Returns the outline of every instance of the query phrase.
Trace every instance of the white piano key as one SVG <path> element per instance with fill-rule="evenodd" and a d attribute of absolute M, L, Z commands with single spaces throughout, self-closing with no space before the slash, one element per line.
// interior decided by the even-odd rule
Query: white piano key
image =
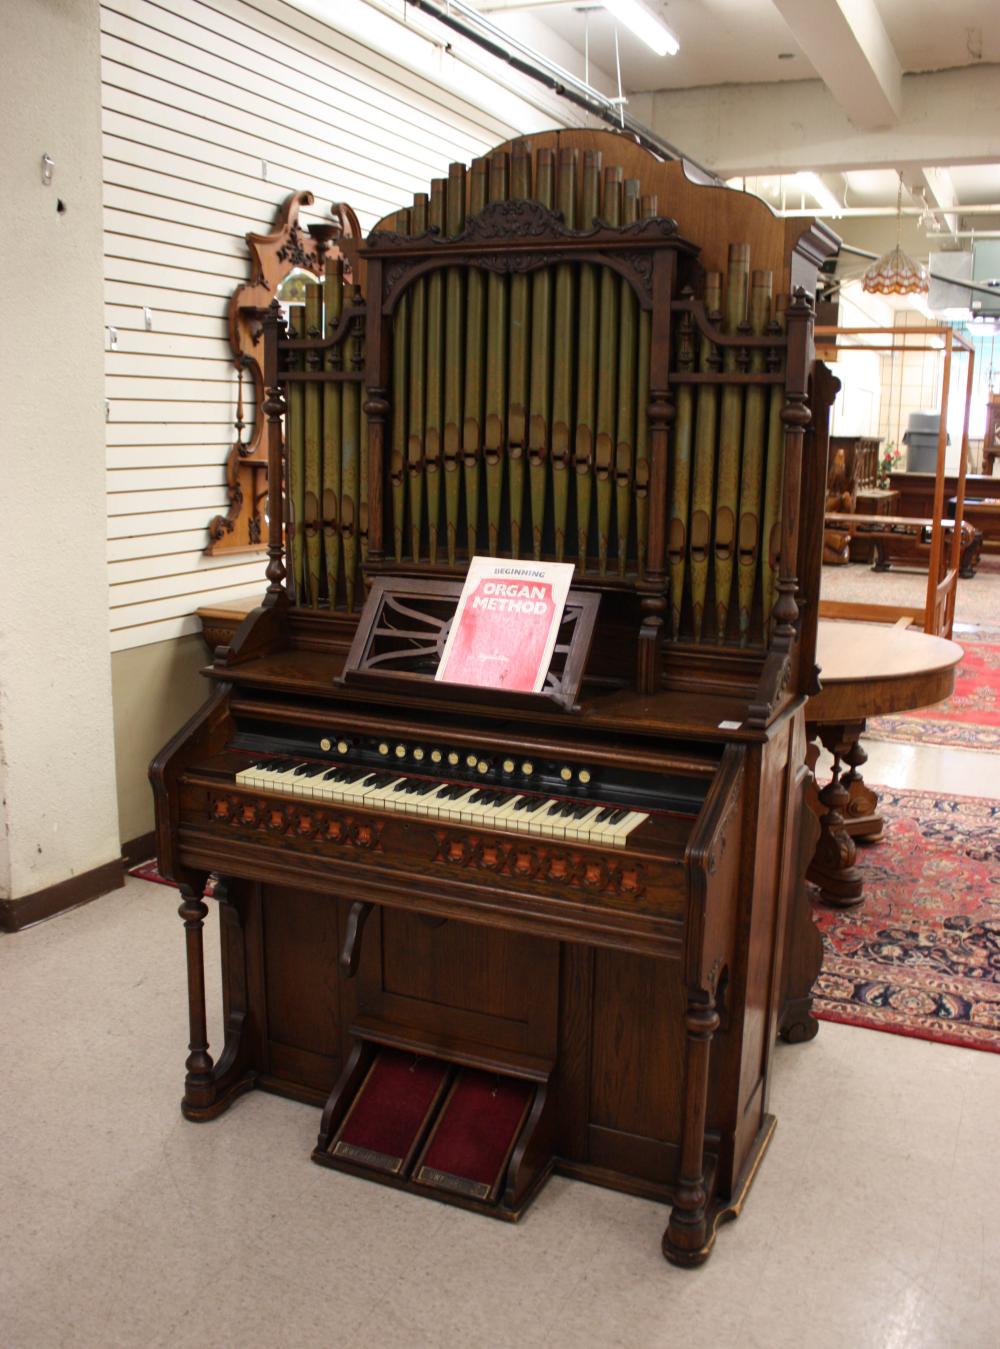
<path fill-rule="evenodd" d="M 650 816 L 641 812 L 630 811 L 623 820 L 611 826 L 609 833 L 609 840 L 613 846 L 620 847 L 625 846 L 629 834 Z"/>

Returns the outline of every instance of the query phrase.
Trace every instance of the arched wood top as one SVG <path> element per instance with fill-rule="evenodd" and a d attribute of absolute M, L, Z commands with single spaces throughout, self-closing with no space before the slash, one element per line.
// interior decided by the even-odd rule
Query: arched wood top
<path fill-rule="evenodd" d="M 681 161 L 665 161 L 624 134 L 609 130 L 571 130 L 546 131 L 512 139 L 497 146 L 488 153 L 511 152 L 516 146 L 529 148 L 533 160 L 540 149 L 601 152 L 604 167 L 620 165 L 624 178 L 638 178 L 643 196 L 656 195 L 658 215 L 676 219 L 679 235 L 699 246 L 700 263 L 708 271 L 726 272 L 729 243 L 738 242 L 748 244 L 754 267 L 772 271 L 776 293 L 789 293 L 796 285 L 809 283 L 808 274 L 798 275 L 797 262 L 812 270 L 836 251 L 840 239 L 821 222 L 814 219 L 779 220 L 764 200 L 742 190 L 695 181 L 689 177 Z M 391 228 L 396 212 L 379 221 L 374 229 Z"/>

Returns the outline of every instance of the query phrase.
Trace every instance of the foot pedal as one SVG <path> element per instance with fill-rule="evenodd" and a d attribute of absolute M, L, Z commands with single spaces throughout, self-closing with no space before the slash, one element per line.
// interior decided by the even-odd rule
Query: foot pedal
<path fill-rule="evenodd" d="M 440 1061 L 384 1049 L 375 1058 L 344 1120 L 327 1150 L 331 1156 L 374 1170 L 393 1175 L 404 1175 L 424 1135 L 427 1124 L 437 1108 L 450 1076 L 448 1065 Z"/>
<path fill-rule="evenodd" d="M 466 1068 L 460 1072 L 451 1089 L 415 1168 L 413 1178 L 418 1184 L 485 1202 L 496 1201 L 510 1156 L 535 1094 L 535 1084 Z"/>

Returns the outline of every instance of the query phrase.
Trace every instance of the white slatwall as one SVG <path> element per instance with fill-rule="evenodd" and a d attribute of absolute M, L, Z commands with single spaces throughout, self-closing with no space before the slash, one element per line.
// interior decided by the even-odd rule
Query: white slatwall
<path fill-rule="evenodd" d="M 498 89 L 484 78 L 478 107 L 278 0 L 102 0 L 102 23 L 106 322 L 118 331 L 118 349 L 107 351 L 107 468 L 111 643 L 113 651 L 197 631 L 196 606 L 262 590 L 263 557 L 204 557 L 207 521 L 226 507 L 223 464 L 232 438 L 236 383 L 223 321 L 228 295 L 246 276 L 244 234 L 271 229 L 275 209 L 291 190 L 311 190 L 320 208 L 337 199 L 355 206 L 364 229 L 445 173 L 450 160 L 467 160 L 521 130 L 491 114 Z M 337 0 L 329 6 L 331 24 L 350 11 L 356 28 L 359 0 Z M 153 310 L 153 330 L 143 327 L 143 306 Z"/>

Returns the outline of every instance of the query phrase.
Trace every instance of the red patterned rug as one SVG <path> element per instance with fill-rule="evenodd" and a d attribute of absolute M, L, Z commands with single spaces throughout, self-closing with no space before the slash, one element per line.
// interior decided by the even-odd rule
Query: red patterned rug
<path fill-rule="evenodd" d="M 964 747 L 1000 753 L 1000 643 L 963 638 L 964 657 L 957 671 L 955 691 L 949 699 L 934 707 L 893 716 L 872 718 L 868 723 L 865 739 Z"/>
<path fill-rule="evenodd" d="M 817 903 L 814 912 L 824 940 L 824 965 L 814 991 L 814 1012 L 822 1019 L 1000 1053 L 1000 800 L 941 796 L 934 793 L 877 788 L 886 825 L 884 840 L 859 849 L 858 861 L 864 872 L 864 901 L 854 909 L 838 910 Z"/>
<path fill-rule="evenodd" d="M 128 874 L 137 878 L 164 885 L 173 886 L 173 883 L 159 873 L 157 861 L 154 857 L 129 869 Z"/>

